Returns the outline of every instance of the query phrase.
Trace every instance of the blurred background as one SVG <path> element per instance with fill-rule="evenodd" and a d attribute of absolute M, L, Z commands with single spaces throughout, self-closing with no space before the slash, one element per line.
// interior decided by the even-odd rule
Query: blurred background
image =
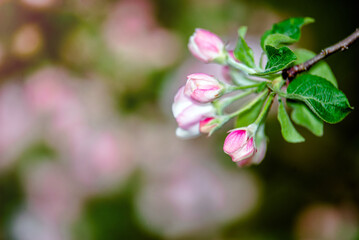
<path fill-rule="evenodd" d="M 296 47 L 304 47 L 316 52 L 342 39 L 359 27 L 357 10 L 350 1 L 307 0 L 295 1 L 275 0 L 263 1 L 206 0 L 0 0 L 0 239 L 36 240 L 165 239 L 302 239 L 359 239 L 359 94 L 358 42 L 345 52 L 336 54 L 327 60 L 337 78 L 340 89 L 344 91 L 355 110 L 343 121 L 336 125 L 325 124 L 324 137 L 319 138 L 298 127 L 307 140 L 302 144 L 289 144 L 282 139 L 275 113 L 269 117 L 266 130 L 270 140 L 266 157 L 260 165 L 247 168 L 238 168 L 222 150 L 226 130 L 218 132 L 211 138 L 202 137 L 186 141 L 175 138 L 176 124 L 171 112 L 173 96 L 188 74 L 196 72 L 218 73 L 222 70 L 216 65 L 205 65 L 194 59 L 187 49 L 188 38 L 198 26 L 216 33 L 231 46 L 235 43 L 238 26 L 248 25 L 248 43 L 260 55 L 259 43 L 260 35 L 274 23 L 289 17 L 308 16 L 316 19 L 315 23 L 304 28 L 302 38 Z"/>

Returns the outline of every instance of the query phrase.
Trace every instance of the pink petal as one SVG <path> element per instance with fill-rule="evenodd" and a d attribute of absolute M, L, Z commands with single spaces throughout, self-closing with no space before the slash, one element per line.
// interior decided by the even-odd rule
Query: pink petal
<path fill-rule="evenodd" d="M 188 46 L 188 47 L 190 51 L 193 55 L 194 56 L 198 59 L 205 62 L 206 62 L 210 61 L 202 54 L 194 40 L 194 36 L 193 35 L 190 39 Z"/>
<path fill-rule="evenodd" d="M 187 77 L 188 79 L 185 87 L 184 94 L 189 97 L 190 97 L 195 100 L 203 103 L 210 102 L 212 101 L 219 96 L 222 89 L 223 88 L 221 84 L 212 76 L 205 74 L 199 73 L 195 73 L 197 74 L 192 74 Z"/>
<path fill-rule="evenodd" d="M 172 105 L 172 111 L 175 118 L 185 109 L 192 105 L 193 103 L 193 101 L 191 99 L 184 95 L 184 87 L 181 87 L 175 96 L 174 101 Z"/>
<path fill-rule="evenodd" d="M 232 160 L 235 162 L 241 161 L 246 159 L 253 155 L 256 149 L 255 150 L 253 138 L 254 137 L 250 138 L 242 148 L 237 150 L 237 151 L 231 154 Z"/>
<path fill-rule="evenodd" d="M 196 90 L 193 92 L 191 97 L 195 100 L 196 100 L 203 103 L 211 102 L 212 101 L 218 97 L 220 93 L 220 89 L 213 88 L 211 89 L 200 89 Z"/>
<path fill-rule="evenodd" d="M 221 39 L 215 34 L 207 30 L 201 29 L 196 29 L 196 36 L 195 40 L 197 43 L 201 41 L 202 42 L 212 46 L 214 50 L 215 49 L 216 49 L 220 51 L 224 46 L 224 45 Z"/>
<path fill-rule="evenodd" d="M 247 140 L 247 134 L 245 130 L 235 130 L 231 132 L 230 133 L 226 138 L 224 144 L 223 149 L 225 153 L 230 154 L 236 152 L 236 151 L 241 149 L 245 144 Z"/>
<path fill-rule="evenodd" d="M 183 129 L 179 127 L 176 130 L 176 136 L 181 138 L 184 139 L 188 139 L 196 137 L 200 135 L 199 126 L 199 124 L 195 124 L 190 127 L 191 128 L 185 129 Z"/>
<path fill-rule="evenodd" d="M 196 29 L 195 33 L 190 37 L 190 40 L 188 46 L 193 55 L 197 58 L 205 62 L 209 62 L 218 57 L 221 53 L 224 47 L 224 44 L 220 38 L 216 35 L 215 34 L 203 29 Z"/>
<path fill-rule="evenodd" d="M 216 127 L 217 124 L 214 124 L 208 125 L 214 118 L 212 117 L 210 117 L 205 119 L 201 121 L 200 120 L 200 124 L 199 128 L 201 133 L 208 133 L 215 127 Z"/>
<path fill-rule="evenodd" d="M 191 125 L 198 123 L 203 119 L 206 117 L 213 116 L 214 110 L 212 106 L 213 105 L 198 105 L 192 104 L 185 109 L 178 115 L 176 119 L 179 126 L 180 127 L 184 129 L 191 127 Z"/>
<path fill-rule="evenodd" d="M 251 158 L 251 164 L 259 164 L 264 158 L 266 154 L 267 147 L 267 143 L 266 139 L 263 139 L 263 141 L 261 141 L 260 146 L 258 148 L 257 152 L 255 152 L 255 153 Z"/>

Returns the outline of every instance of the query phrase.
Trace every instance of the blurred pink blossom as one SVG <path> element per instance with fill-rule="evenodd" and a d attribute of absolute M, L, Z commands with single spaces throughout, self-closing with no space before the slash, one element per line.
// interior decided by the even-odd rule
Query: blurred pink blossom
<path fill-rule="evenodd" d="M 46 9 L 54 6 L 64 0 L 20 0 L 21 3 L 28 7 L 36 9 Z"/>
<path fill-rule="evenodd" d="M 211 232 L 219 230 L 222 225 L 236 218 L 245 217 L 256 205 L 258 201 L 259 189 L 257 179 L 247 172 L 227 169 L 217 163 L 213 153 L 208 150 L 208 138 L 205 146 L 200 139 L 188 142 L 179 140 L 171 133 L 172 125 L 147 123 L 131 120 L 132 124 L 138 128 L 133 132 L 134 137 L 140 134 L 141 138 L 133 137 L 130 142 L 136 142 L 139 166 L 143 175 L 140 190 L 136 198 L 137 212 L 142 223 L 151 231 L 169 238 L 179 238 L 185 236 L 205 236 Z"/>
<path fill-rule="evenodd" d="M 28 209 L 41 219 L 56 224 L 62 224 L 70 222 L 78 216 L 80 209 L 81 194 L 73 180 L 66 169 L 61 165 L 57 163 L 48 163 L 44 162 L 30 167 L 25 174 L 24 178 L 24 182 L 27 195 L 27 199 Z"/>
<path fill-rule="evenodd" d="M 33 123 L 34 119 L 24 98 L 24 91 L 19 83 L 6 83 L 0 87 L 0 169 L 7 166 L 12 163 L 15 158 L 20 155 L 23 150 L 25 149 L 29 142 L 34 136 L 31 127 Z"/>
<path fill-rule="evenodd" d="M 150 67 L 161 68 L 171 65 L 177 60 L 179 53 L 179 39 L 176 34 L 159 26 L 155 19 L 153 8 L 150 1 L 140 0 L 124 0 L 114 5 L 104 25 L 104 32 L 105 40 L 109 48 L 114 51 L 122 58 L 125 63 L 131 63 L 138 67 L 146 68 Z M 132 67 L 130 64 L 126 64 Z"/>
<path fill-rule="evenodd" d="M 83 190 L 87 193 L 96 193 L 103 192 L 116 186 L 117 186 L 129 177 L 135 166 L 134 162 L 129 151 L 131 148 L 126 141 L 121 139 L 116 135 L 111 132 L 104 131 L 97 134 L 96 133 L 84 135 L 76 140 L 72 144 L 72 151 L 70 155 L 72 159 L 70 163 L 71 170 L 74 175 L 76 180 L 83 186 Z"/>
<path fill-rule="evenodd" d="M 71 89 L 69 78 L 70 78 L 69 74 L 61 68 L 53 67 L 46 67 L 42 68 L 31 75 L 28 78 L 25 86 L 26 94 L 28 101 L 30 105 L 36 112 L 41 113 L 55 113 L 58 111 L 69 111 L 71 106 L 75 104 L 76 99 L 75 94 L 72 88 Z"/>
<path fill-rule="evenodd" d="M 26 97 L 33 114 L 38 119 L 37 124 L 41 123 L 43 139 L 56 150 L 68 168 L 68 172 L 81 188 L 84 194 L 107 191 L 125 181 L 130 175 L 135 166 L 130 147 L 126 138 L 126 133 L 120 132 L 128 129 L 119 124 L 118 119 L 112 120 L 116 118 L 114 109 L 110 101 L 108 94 L 109 89 L 102 82 L 95 78 L 91 79 L 77 79 L 64 69 L 59 67 L 48 66 L 38 70 L 28 77 L 25 87 Z"/>
<path fill-rule="evenodd" d="M 11 228 L 13 239 L 22 240 L 64 240 L 71 239 L 71 234 L 69 226 L 65 226 L 58 224 L 53 223 L 40 218 L 38 216 L 27 209 L 22 209 L 13 219 Z"/>
<path fill-rule="evenodd" d="M 187 155 L 178 158 L 167 167 L 165 172 L 160 172 L 155 175 L 150 175 L 145 178 L 137 199 L 138 210 L 142 220 L 147 227 L 151 230 L 169 237 L 178 237 L 192 235 L 198 235 L 205 236 L 218 230 L 222 225 L 231 220 L 243 217 L 254 208 L 258 200 L 258 187 L 252 176 L 243 172 L 240 174 L 225 170 L 207 158 L 199 161 L 194 160 L 196 156 L 191 157 Z"/>

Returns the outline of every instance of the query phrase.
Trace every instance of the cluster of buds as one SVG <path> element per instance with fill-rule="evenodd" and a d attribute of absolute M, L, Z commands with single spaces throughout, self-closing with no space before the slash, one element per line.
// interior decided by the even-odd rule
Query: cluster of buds
<path fill-rule="evenodd" d="M 190 51 L 196 58 L 205 63 L 216 63 L 223 66 L 223 73 L 224 82 L 215 77 L 204 73 L 197 73 L 187 76 L 187 83 L 179 89 L 175 97 L 172 107 L 173 114 L 178 124 L 176 135 L 181 138 L 190 138 L 205 134 L 209 136 L 224 125 L 228 121 L 246 111 L 246 107 L 242 108 L 236 112 L 228 114 L 224 113 L 225 108 L 235 101 L 252 93 L 256 93 L 259 87 L 263 85 L 264 81 L 252 80 L 241 73 L 247 69 L 250 73 L 251 69 L 238 61 L 231 50 L 226 50 L 224 42 L 218 36 L 213 33 L 203 29 L 196 29 L 195 33 L 190 37 L 188 47 Z M 247 126 L 230 130 L 228 135 L 224 142 L 223 151 L 227 153 L 238 166 L 244 166 L 260 163 L 264 157 L 267 143 L 264 133 L 264 126 L 261 122 L 263 116 Z M 269 95 L 267 90 L 247 105 L 247 108 L 263 100 L 264 97 Z"/>
<path fill-rule="evenodd" d="M 196 58 L 205 63 L 214 63 L 222 66 L 222 77 L 216 77 L 201 73 L 188 75 L 186 85 L 179 89 L 173 104 L 173 113 L 178 123 L 177 136 L 185 138 L 194 137 L 203 133 L 209 136 L 233 118 L 236 118 L 233 129 L 229 131 L 224 143 L 223 150 L 240 166 L 257 164 L 263 160 L 267 146 L 267 139 L 264 133 L 265 120 L 274 100 L 278 101 L 277 119 L 281 127 L 282 136 L 287 142 L 296 143 L 305 141 L 304 137 L 297 131 L 293 123 L 301 126 L 318 136 L 323 136 L 323 122 L 337 123 L 343 120 L 353 109 L 344 93 L 338 89 L 336 80 L 327 64 L 316 65 L 315 71 L 311 66 L 323 59 L 322 52 L 318 55 L 304 49 L 291 50 L 288 46 L 300 40 L 302 26 L 315 21 L 307 16 L 287 19 L 275 24 L 262 35 L 260 43 L 263 52 L 257 64 L 253 52 L 245 40 L 247 27 L 243 26 L 238 29 L 238 39 L 234 49 L 227 49 L 223 41 L 215 34 L 203 29 L 197 29 L 190 38 L 188 46 L 190 51 Z M 328 48 L 323 52 L 333 53 L 354 42 L 359 36 L 357 31 L 344 40 Z M 253 98 L 242 102 L 239 109 L 229 113 L 227 107 L 233 103 L 248 96 Z M 286 106 L 292 109 L 291 115 L 287 113 Z M 263 67 L 263 59 L 268 60 Z"/>

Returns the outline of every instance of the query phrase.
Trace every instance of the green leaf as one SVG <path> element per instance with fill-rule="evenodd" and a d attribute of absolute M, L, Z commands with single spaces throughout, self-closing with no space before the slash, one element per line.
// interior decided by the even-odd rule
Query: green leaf
<path fill-rule="evenodd" d="M 290 83 L 288 87 L 286 96 L 287 98 L 299 100 L 305 102 L 310 109 L 320 118 L 325 121 L 329 123 L 336 123 L 342 120 L 351 112 L 352 108 L 349 103 L 348 100 L 343 92 L 339 90 L 332 84 L 327 80 L 321 77 L 307 74 L 303 74 L 296 78 Z"/>
<path fill-rule="evenodd" d="M 262 49 L 266 51 L 265 46 L 269 44 L 267 43 L 266 42 L 268 37 L 273 34 L 280 34 L 284 35 L 288 37 L 285 41 L 284 37 L 281 41 L 278 42 L 281 44 L 291 44 L 295 42 L 299 41 L 301 34 L 301 27 L 307 24 L 314 22 L 314 19 L 307 17 L 301 18 L 303 17 L 298 17 L 300 18 L 291 18 L 280 22 L 273 25 L 271 29 L 266 31 L 261 38 L 261 43 Z M 272 45 L 275 46 L 276 48 L 276 45 Z"/>
<path fill-rule="evenodd" d="M 238 39 L 236 47 L 234 51 L 234 56 L 239 60 L 249 67 L 254 68 L 255 68 L 254 55 L 252 49 L 249 47 L 244 39 L 245 34 L 247 29 L 247 27 L 241 27 L 238 31 Z"/>
<path fill-rule="evenodd" d="M 263 97 L 263 98 L 254 105 L 253 106 L 253 107 L 241 113 L 237 118 L 235 126 L 238 128 L 243 127 L 245 127 L 253 123 L 257 118 L 261 110 L 266 98 Z"/>
<path fill-rule="evenodd" d="M 243 26 L 239 28 L 238 31 L 238 36 L 244 38 L 245 38 L 245 37 L 247 30 L 247 26 Z"/>
<path fill-rule="evenodd" d="M 267 86 L 267 82 L 262 82 L 258 87 L 256 91 L 258 93 L 262 92 Z"/>
<path fill-rule="evenodd" d="M 322 136 L 323 134 L 323 121 L 314 114 L 304 103 L 295 101 L 296 102 L 293 102 L 287 101 L 287 105 L 294 109 L 293 110 L 291 114 L 291 116 L 292 120 L 297 124 L 306 128 L 310 131 L 315 135 L 318 136 Z"/>
<path fill-rule="evenodd" d="M 282 47 L 283 45 L 287 45 L 296 42 L 296 40 L 289 37 L 289 36 L 282 34 L 278 33 L 274 33 L 276 34 L 270 34 L 266 39 L 264 42 L 264 46 L 270 45 L 274 47 Z"/>
<path fill-rule="evenodd" d="M 284 139 L 289 142 L 293 143 L 297 143 L 305 141 L 305 139 L 299 134 L 290 120 L 290 119 L 285 109 L 284 105 L 280 99 L 279 100 L 278 114 L 277 117 L 281 127 L 281 132 Z"/>
<path fill-rule="evenodd" d="M 250 74 L 252 75 L 259 76 L 263 76 L 272 74 L 276 73 L 281 70 L 282 70 L 296 60 L 296 57 L 294 53 L 287 47 L 276 48 L 269 45 L 267 45 L 266 48 L 267 55 L 268 57 L 268 61 L 266 65 L 265 71 L 258 73 Z"/>
<path fill-rule="evenodd" d="M 314 75 L 319 76 L 326 79 L 330 82 L 335 86 L 337 87 L 337 82 L 335 77 L 329 66 L 326 62 L 322 61 L 321 61 L 317 63 L 312 67 L 310 69 L 307 73 Z M 306 61 L 312 58 L 316 55 L 314 52 L 304 49 L 295 49 L 294 52 L 297 57 L 297 60 L 293 64 L 297 65 Z"/>

